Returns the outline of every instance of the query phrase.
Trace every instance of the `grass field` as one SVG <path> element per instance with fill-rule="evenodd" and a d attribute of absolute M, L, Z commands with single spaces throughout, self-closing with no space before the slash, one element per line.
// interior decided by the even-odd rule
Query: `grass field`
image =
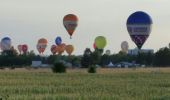
<path fill-rule="evenodd" d="M 63 74 L 56 74 L 52 73 L 50 69 L 33 69 L 29 70 L 25 69 L 18 69 L 12 70 L 6 69 L 0 71 L 0 97 L 4 99 L 1 100 L 170 100 L 170 68 L 158 69 L 160 68 L 147 68 L 145 69 L 98 69 L 98 73 L 94 74 L 88 74 L 85 69 L 71 69 L 67 70 L 67 73 Z"/>

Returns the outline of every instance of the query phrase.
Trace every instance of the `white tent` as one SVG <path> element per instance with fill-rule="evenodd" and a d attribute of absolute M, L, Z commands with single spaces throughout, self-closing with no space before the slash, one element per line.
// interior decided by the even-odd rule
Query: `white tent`
<path fill-rule="evenodd" d="M 111 62 L 107 65 L 109 67 L 113 67 L 114 66 L 112 62 Z"/>

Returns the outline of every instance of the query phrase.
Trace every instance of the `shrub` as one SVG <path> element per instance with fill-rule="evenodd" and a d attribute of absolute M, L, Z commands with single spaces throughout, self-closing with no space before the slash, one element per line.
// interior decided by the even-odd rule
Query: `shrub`
<path fill-rule="evenodd" d="M 15 66 L 12 66 L 8 68 L 12 69 L 11 70 L 15 69 Z"/>
<path fill-rule="evenodd" d="M 94 66 L 89 66 L 88 71 L 88 73 L 96 73 L 96 67 Z"/>
<path fill-rule="evenodd" d="M 52 71 L 55 73 L 65 73 L 66 71 L 66 66 L 61 62 L 55 62 L 53 68 L 52 66 Z"/>

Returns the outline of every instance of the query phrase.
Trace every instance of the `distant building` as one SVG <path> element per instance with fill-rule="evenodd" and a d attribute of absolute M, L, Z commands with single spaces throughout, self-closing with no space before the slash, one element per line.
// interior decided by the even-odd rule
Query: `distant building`
<path fill-rule="evenodd" d="M 128 51 L 128 55 L 138 55 L 139 51 L 141 53 L 152 53 L 153 55 L 154 51 L 153 49 L 141 49 L 141 50 L 137 48 L 134 49 L 129 49 Z"/>
<path fill-rule="evenodd" d="M 47 57 L 43 57 L 37 56 L 32 60 L 32 65 L 31 66 L 36 68 L 39 67 L 44 68 L 42 67 L 46 68 L 44 67 L 49 67 L 48 60 L 47 62 Z"/>
<path fill-rule="evenodd" d="M 30 66 L 35 67 L 39 67 L 43 64 L 42 63 L 41 61 L 32 61 L 32 65 Z"/>
<path fill-rule="evenodd" d="M 113 63 L 111 62 L 107 65 L 105 66 L 109 67 L 114 67 Z"/>

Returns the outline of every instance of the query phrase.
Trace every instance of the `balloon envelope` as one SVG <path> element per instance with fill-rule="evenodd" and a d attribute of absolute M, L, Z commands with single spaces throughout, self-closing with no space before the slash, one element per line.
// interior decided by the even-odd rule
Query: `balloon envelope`
<path fill-rule="evenodd" d="M 67 46 L 63 43 L 59 45 L 58 48 L 58 53 L 61 54 L 65 51 L 65 46 Z"/>
<path fill-rule="evenodd" d="M 106 55 L 110 55 L 111 53 L 111 51 L 110 50 L 106 50 Z"/>
<path fill-rule="evenodd" d="M 8 37 L 4 37 L 1 41 L 1 49 L 4 50 L 10 50 L 11 49 L 11 45 L 12 43 L 10 38 Z"/>
<path fill-rule="evenodd" d="M 98 49 L 102 49 L 106 46 L 107 42 L 105 37 L 101 36 L 99 36 L 95 38 L 95 42 L 96 46 Z"/>
<path fill-rule="evenodd" d="M 65 49 L 68 54 L 71 55 L 74 50 L 74 49 L 73 45 L 66 45 Z"/>
<path fill-rule="evenodd" d="M 37 49 L 40 54 L 44 52 L 47 46 L 48 45 L 41 44 L 37 44 Z"/>
<path fill-rule="evenodd" d="M 97 44 L 93 43 L 93 48 L 96 49 L 96 45 Z"/>
<path fill-rule="evenodd" d="M 51 48 L 51 52 L 54 54 L 56 54 L 58 50 L 57 46 L 56 45 L 52 45 Z"/>
<path fill-rule="evenodd" d="M 78 24 L 78 17 L 76 15 L 72 14 L 67 14 L 69 15 L 64 16 L 63 20 L 63 24 L 67 31 L 70 36 L 70 38 L 73 34 L 73 33 L 75 30 Z"/>
<path fill-rule="evenodd" d="M 22 44 L 22 49 L 23 53 L 26 53 L 28 51 L 28 47 L 25 43 L 23 46 Z"/>
<path fill-rule="evenodd" d="M 132 40 L 136 44 L 139 49 L 141 49 L 143 45 L 149 36 L 151 32 L 152 23 L 152 19 L 151 18 L 147 13 L 141 11 L 137 11 L 139 12 L 136 12 L 130 15 L 128 19 L 127 20 L 127 29 Z"/>
<path fill-rule="evenodd" d="M 22 45 L 18 45 L 17 47 L 19 52 L 21 53 L 22 51 Z"/>
<path fill-rule="evenodd" d="M 38 44 L 47 44 L 48 43 L 47 39 L 43 38 L 42 38 L 38 40 Z"/>
<path fill-rule="evenodd" d="M 127 53 L 127 52 L 129 48 L 128 42 L 127 41 L 123 41 L 121 44 L 121 47 L 122 51 Z"/>
<path fill-rule="evenodd" d="M 37 49 L 39 52 L 39 53 L 43 53 L 45 50 L 47 46 L 48 41 L 44 38 L 42 38 L 38 40 Z"/>
<path fill-rule="evenodd" d="M 62 41 L 61 37 L 56 37 L 55 41 L 56 45 L 60 45 L 62 42 Z"/>

